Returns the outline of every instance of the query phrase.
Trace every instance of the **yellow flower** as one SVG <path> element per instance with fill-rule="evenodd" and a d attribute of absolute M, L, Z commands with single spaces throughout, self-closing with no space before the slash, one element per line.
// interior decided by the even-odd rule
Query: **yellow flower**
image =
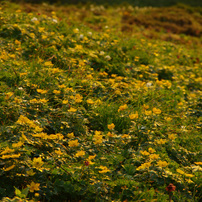
<path fill-rule="evenodd" d="M 107 136 L 112 137 L 114 137 L 114 134 L 110 132 L 109 133 L 108 131 Z"/>
<path fill-rule="evenodd" d="M 161 161 L 161 160 L 157 162 L 157 166 L 161 167 L 165 167 L 169 164 L 165 161 Z"/>
<path fill-rule="evenodd" d="M 150 153 L 146 151 L 141 151 L 141 154 L 144 155 L 150 155 Z"/>
<path fill-rule="evenodd" d="M 70 148 L 71 147 L 77 147 L 79 145 L 78 140 L 72 140 L 68 142 Z"/>
<path fill-rule="evenodd" d="M 48 139 L 48 137 L 47 133 L 39 133 L 35 134 L 30 134 L 34 137 L 36 137 L 44 139 Z"/>
<path fill-rule="evenodd" d="M 100 131 L 95 131 L 95 134 L 93 138 L 94 142 L 94 144 L 101 144 L 103 140 L 102 141 L 103 136 L 102 136 Z"/>
<path fill-rule="evenodd" d="M 53 93 L 56 94 L 60 94 L 62 92 L 58 90 L 54 90 Z"/>
<path fill-rule="evenodd" d="M 191 178 L 195 176 L 192 174 L 186 174 L 185 172 L 185 176 Z"/>
<path fill-rule="evenodd" d="M 179 169 L 176 169 L 176 173 L 177 172 L 183 175 L 185 174 L 185 172 Z"/>
<path fill-rule="evenodd" d="M 138 117 L 138 112 L 134 113 L 136 114 L 130 114 L 129 117 L 131 119 L 137 119 Z"/>
<path fill-rule="evenodd" d="M 102 170 L 100 171 L 99 172 L 99 173 L 103 173 L 110 172 L 110 170 L 105 166 L 101 166 L 98 168 Z"/>
<path fill-rule="evenodd" d="M 39 190 L 40 183 L 34 183 L 33 180 L 29 186 L 30 189 L 29 190 L 30 192 L 39 191 L 40 189 Z"/>
<path fill-rule="evenodd" d="M 37 92 L 43 94 L 47 93 L 47 90 L 37 89 Z"/>
<path fill-rule="evenodd" d="M 77 103 L 81 103 L 83 98 L 84 97 L 79 94 L 76 94 L 75 97 L 75 102 Z"/>
<path fill-rule="evenodd" d="M 64 138 L 63 134 L 59 133 L 56 133 L 56 137 L 60 140 L 62 140 Z"/>
<path fill-rule="evenodd" d="M 146 111 L 149 107 L 149 106 L 144 104 L 143 107 Z"/>
<path fill-rule="evenodd" d="M 202 162 L 193 162 L 197 165 L 202 165 Z"/>
<path fill-rule="evenodd" d="M 122 111 L 128 108 L 129 107 L 125 104 L 121 106 L 120 106 L 118 110 L 118 112 Z"/>
<path fill-rule="evenodd" d="M 147 150 L 151 153 L 157 152 L 154 150 L 156 149 L 151 148 L 150 148 Z"/>
<path fill-rule="evenodd" d="M 108 125 L 108 129 L 111 130 L 115 128 L 115 125 L 112 123 Z"/>
<path fill-rule="evenodd" d="M 165 117 L 164 119 L 169 122 L 170 121 L 173 119 L 169 117 Z"/>
<path fill-rule="evenodd" d="M 39 158 L 34 158 L 32 164 L 33 167 L 37 169 L 40 169 L 38 168 L 42 167 L 43 163 L 44 164 L 41 157 L 37 157 Z"/>
<path fill-rule="evenodd" d="M 153 108 L 153 113 L 158 115 L 161 114 L 161 110 L 156 108 Z"/>
<path fill-rule="evenodd" d="M 146 111 L 144 112 L 146 116 L 148 116 L 152 114 L 152 111 L 148 110 L 144 110 Z"/>
<path fill-rule="evenodd" d="M 63 104 L 67 104 L 68 102 L 68 100 L 63 100 L 62 102 Z"/>
<path fill-rule="evenodd" d="M 45 66 L 52 67 L 53 65 L 51 61 L 48 61 L 44 63 Z"/>
<path fill-rule="evenodd" d="M 15 165 L 12 165 L 6 168 L 3 168 L 4 171 L 9 171 L 15 167 Z"/>
<path fill-rule="evenodd" d="M 174 140 L 176 139 L 176 135 L 174 134 L 169 134 L 168 137 L 169 139 Z"/>
<path fill-rule="evenodd" d="M 85 151 L 81 150 L 83 151 L 78 151 L 75 155 L 75 157 L 81 157 L 85 155 Z"/>
<path fill-rule="evenodd" d="M 6 94 L 6 99 L 8 99 L 15 94 L 13 92 L 9 92 L 4 94 Z"/>
<path fill-rule="evenodd" d="M 94 101 L 92 99 L 88 99 L 87 102 L 89 104 L 94 104 Z"/>
<path fill-rule="evenodd" d="M 74 138 L 75 137 L 73 131 L 72 133 L 68 133 L 67 136 L 70 138 Z"/>
<path fill-rule="evenodd" d="M 55 153 L 59 156 L 61 156 L 63 154 L 60 149 L 58 150 L 54 150 Z"/>
<path fill-rule="evenodd" d="M 67 111 L 70 112 L 76 112 L 78 110 L 72 107 Z"/>
<path fill-rule="evenodd" d="M 19 141 L 18 143 L 14 143 L 13 142 L 12 147 L 16 148 L 17 147 L 21 147 L 23 144 L 23 142 Z"/>
<path fill-rule="evenodd" d="M 124 138 L 128 138 L 131 137 L 127 134 L 124 134 L 120 137 Z"/>
<path fill-rule="evenodd" d="M 166 143 L 166 139 L 159 139 L 161 140 L 156 140 L 156 143 L 159 144 L 165 144 Z"/>
<path fill-rule="evenodd" d="M 25 172 L 30 176 L 36 175 L 35 174 L 35 173 L 32 169 Z"/>
<path fill-rule="evenodd" d="M 148 163 L 141 164 L 141 166 L 140 166 L 135 170 L 139 170 L 137 171 L 142 170 L 146 168 L 149 168 L 151 166 L 151 162 L 146 162 Z"/>
<path fill-rule="evenodd" d="M 89 159 L 90 161 L 94 159 L 96 157 L 96 153 L 95 155 L 91 155 L 88 157 L 88 161 Z"/>
<path fill-rule="evenodd" d="M 153 160 L 160 158 L 159 157 L 159 155 L 157 154 L 152 154 L 148 157 Z"/>
<path fill-rule="evenodd" d="M 4 151 L 1 152 L 1 155 L 8 153 L 11 153 L 15 151 L 14 149 L 11 149 L 7 146 Z"/>
<path fill-rule="evenodd" d="M 22 155 L 20 154 L 12 154 L 10 155 L 2 155 L 2 157 L 0 158 L 5 159 L 14 158 L 18 158 Z"/>

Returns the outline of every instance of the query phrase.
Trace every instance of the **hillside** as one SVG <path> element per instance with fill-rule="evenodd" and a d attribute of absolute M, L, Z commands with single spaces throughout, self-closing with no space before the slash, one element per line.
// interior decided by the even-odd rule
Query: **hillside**
<path fill-rule="evenodd" d="M 0 201 L 7 201 L 105 201 L 162 201 L 200 201 L 202 180 L 201 175 L 201 101 L 202 65 L 201 44 L 202 24 L 201 9 L 184 5 L 162 8 L 123 6 L 118 7 L 91 5 L 81 6 L 77 5 L 59 6 L 44 4 L 35 5 L 27 3 L 17 4 L 3 1 L 0 6 L 0 124 Z"/>

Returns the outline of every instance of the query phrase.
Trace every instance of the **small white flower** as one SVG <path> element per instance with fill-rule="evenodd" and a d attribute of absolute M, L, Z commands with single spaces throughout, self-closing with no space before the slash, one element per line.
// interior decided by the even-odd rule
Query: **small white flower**
<path fill-rule="evenodd" d="M 58 23 L 57 19 L 52 19 L 53 22 Z"/>
<path fill-rule="evenodd" d="M 152 86 L 152 82 L 148 82 L 146 85 L 147 87 L 151 87 Z"/>
<path fill-rule="evenodd" d="M 81 41 L 84 37 L 84 35 L 82 34 L 80 34 L 79 39 L 81 39 Z"/>
<path fill-rule="evenodd" d="M 91 36 L 92 36 L 92 32 L 88 32 L 88 35 Z"/>
<path fill-rule="evenodd" d="M 35 17 L 34 17 L 30 20 L 33 22 L 37 21 L 39 20 Z"/>
<path fill-rule="evenodd" d="M 98 54 L 103 55 L 105 54 L 104 51 L 99 51 L 101 52 Z"/>
<path fill-rule="evenodd" d="M 111 60 L 111 58 L 108 54 L 106 57 L 105 55 L 105 59 L 110 60 Z"/>

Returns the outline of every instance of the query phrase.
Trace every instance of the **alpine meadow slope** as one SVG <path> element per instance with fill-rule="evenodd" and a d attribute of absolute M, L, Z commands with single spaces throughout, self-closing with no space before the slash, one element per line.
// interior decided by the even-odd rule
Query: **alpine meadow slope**
<path fill-rule="evenodd" d="M 44 4 L 37 5 L 26 3 L 22 5 L 3 1 L 0 5 L 0 157 L 0 200 L 4 202 L 69 201 L 73 202 L 106 201 L 122 202 L 137 201 L 176 201 L 201 201 L 202 170 L 201 151 L 201 108 L 202 58 L 201 51 L 202 15 L 201 8 L 180 5 L 166 8 L 161 13 L 158 8 L 125 6 L 79 5 L 59 6 Z"/>

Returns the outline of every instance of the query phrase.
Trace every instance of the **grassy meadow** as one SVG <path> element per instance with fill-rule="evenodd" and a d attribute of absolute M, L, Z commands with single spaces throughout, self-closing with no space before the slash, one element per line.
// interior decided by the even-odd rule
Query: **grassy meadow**
<path fill-rule="evenodd" d="M 202 9 L 181 4 L 166 8 L 123 6 L 82 5 L 57 6 L 45 4 L 17 4 L 1 0 L 0 7 L 0 201 L 7 202 L 43 201 L 80 202 L 127 202 L 131 201 L 160 202 L 197 202 L 201 200 L 202 171 L 201 146 L 201 120 L 202 46 Z"/>

